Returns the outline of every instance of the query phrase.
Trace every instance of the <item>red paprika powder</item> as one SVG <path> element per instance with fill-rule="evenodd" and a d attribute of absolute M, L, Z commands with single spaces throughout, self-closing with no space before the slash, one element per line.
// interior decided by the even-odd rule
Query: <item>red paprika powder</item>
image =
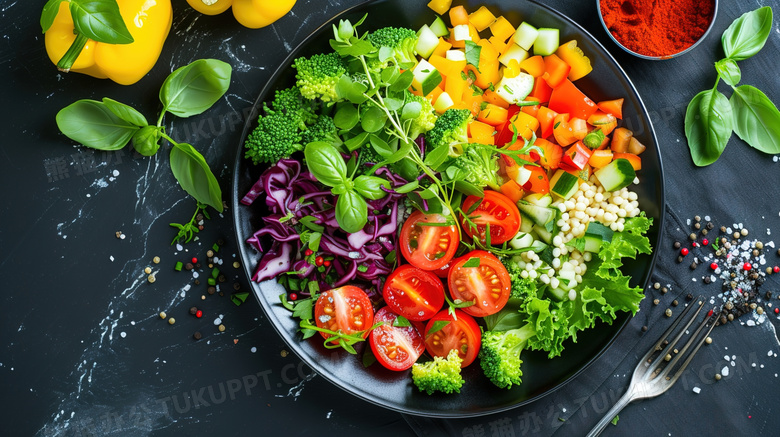
<path fill-rule="evenodd" d="M 624 46 L 630 50 L 643 55 L 656 57 L 669 56 L 680 52 L 691 46 L 705 33 L 713 18 L 715 4 L 714 0 L 601 0 L 600 7 L 603 20 L 610 33 Z"/>

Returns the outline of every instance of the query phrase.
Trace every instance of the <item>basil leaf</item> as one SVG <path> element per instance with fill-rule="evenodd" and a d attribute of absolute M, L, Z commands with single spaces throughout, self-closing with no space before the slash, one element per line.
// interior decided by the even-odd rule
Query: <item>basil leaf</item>
<path fill-rule="evenodd" d="M 472 268 L 479 267 L 480 265 L 480 258 L 476 257 L 470 257 L 462 266 L 462 267 L 467 268 Z"/>
<path fill-rule="evenodd" d="M 374 176 L 360 175 L 354 181 L 354 187 L 355 191 L 364 197 L 371 200 L 376 200 L 384 198 L 388 193 L 381 188 L 383 187 L 389 190 L 390 186 L 389 181 L 379 177 Z"/>
<path fill-rule="evenodd" d="M 155 126 L 144 126 L 135 133 L 132 138 L 132 144 L 134 149 L 140 154 L 144 156 L 153 156 L 159 149 L 160 129 Z"/>
<path fill-rule="evenodd" d="M 128 44 L 135 41 L 127 28 L 122 17 L 116 0 L 69 0 L 69 7 L 76 32 L 92 40 L 112 44 Z"/>
<path fill-rule="evenodd" d="M 426 336 L 430 336 L 439 331 L 448 325 L 452 321 L 446 320 L 437 320 L 436 322 L 435 320 L 431 326 L 431 329 L 427 332 Z"/>
<path fill-rule="evenodd" d="M 696 166 L 706 166 L 715 162 L 723 152 L 731 135 L 733 120 L 732 109 L 727 98 L 715 89 L 703 91 L 696 95 L 689 104 L 686 112 L 685 123 L 685 131 L 692 158 Z"/>
<path fill-rule="evenodd" d="M 727 58 L 737 61 L 743 60 L 753 56 L 762 49 L 772 29 L 772 23 L 773 17 L 772 10 L 769 5 L 744 14 L 733 21 L 723 34 L 722 39 L 723 48 Z"/>
<path fill-rule="evenodd" d="M 392 324 L 393 327 L 408 327 L 412 326 L 409 320 L 404 317 L 399 315 L 395 319 Z"/>
<path fill-rule="evenodd" d="M 769 154 L 775 154 L 780 153 L 780 112 L 770 99 L 761 90 L 749 85 L 743 85 L 735 88 L 730 100 L 734 116 L 733 128 L 738 137 L 759 151 Z"/>
<path fill-rule="evenodd" d="M 736 86 L 740 82 L 741 78 L 741 71 L 735 60 L 730 59 L 726 58 L 719 61 L 715 63 L 715 67 L 719 75 L 728 85 L 732 86 Z"/>
<path fill-rule="evenodd" d="M 148 125 L 147 119 L 139 112 L 130 106 L 109 98 L 105 97 L 101 100 L 110 111 L 123 120 L 136 126 L 143 127 Z"/>
<path fill-rule="evenodd" d="M 214 59 L 200 59 L 176 70 L 167 77 L 160 90 L 159 97 L 164 106 L 164 110 L 180 117 L 188 117 L 202 113 L 209 108 L 224 95 L 230 84 L 232 69 L 230 65 L 222 61 Z"/>
<path fill-rule="evenodd" d="M 122 119 L 112 112 L 105 103 L 86 99 L 77 101 L 59 111 L 56 117 L 57 125 L 61 132 L 71 139 L 91 148 L 102 150 L 117 150 L 123 148 L 130 140 L 139 128 Z"/>
<path fill-rule="evenodd" d="M 44 6 L 42 12 L 40 20 L 40 24 L 42 29 L 42 34 L 49 30 L 57 16 L 58 15 L 61 3 L 66 0 L 48 0 Z"/>
<path fill-rule="evenodd" d="M 173 174 L 183 189 L 199 202 L 209 205 L 219 212 L 223 211 L 222 195 L 220 187 L 216 179 L 204 158 L 192 145 L 184 143 L 174 143 L 170 155 L 170 165 Z"/>
<path fill-rule="evenodd" d="M 375 106 L 370 106 L 363 114 L 361 118 L 361 127 L 365 132 L 374 133 L 380 131 L 385 125 L 387 121 L 387 116 L 383 110 Z"/>
<path fill-rule="evenodd" d="M 330 143 L 324 142 L 312 142 L 307 144 L 304 150 L 304 154 L 309 170 L 319 182 L 329 187 L 334 187 L 347 181 L 346 163 L 340 154 Z"/>
<path fill-rule="evenodd" d="M 481 51 L 482 47 L 472 41 L 466 40 L 465 43 L 465 55 L 467 63 L 474 66 L 480 73 L 479 64 Z"/>
<path fill-rule="evenodd" d="M 438 172 L 440 166 L 444 163 L 449 155 L 449 145 L 443 144 L 428 152 L 424 159 L 424 163 L 434 170 Z"/>
<path fill-rule="evenodd" d="M 352 233 L 358 232 L 363 229 L 367 222 L 367 204 L 364 198 L 354 191 L 348 191 L 338 197 L 335 208 L 335 213 L 336 219 L 339 225 L 345 232 Z"/>
<path fill-rule="evenodd" d="M 341 104 L 334 116 L 334 125 L 340 129 L 349 130 L 356 126 L 360 120 L 360 115 L 356 106 L 349 104 Z"/>

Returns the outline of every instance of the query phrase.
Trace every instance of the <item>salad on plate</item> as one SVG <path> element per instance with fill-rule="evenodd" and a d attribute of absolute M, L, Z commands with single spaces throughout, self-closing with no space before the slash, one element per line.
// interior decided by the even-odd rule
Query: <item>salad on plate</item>
<path fill-rule="evenodd" d="M 635 313 L 644 295 L 621 270 L 624 259 L 652 252 L 647 233 L 653 222 L 642 211 L 632 185 L 639 183 L 645 146 L 621 123 L 623 98 L 594 102 L 576 84 L 592 70 L 590 59 L 573 40 L 561 42 L 558 28 L 537 28 L 530 22 L 512 23 L 483 6 L 469 14 L 465 7 L 435 0 L 428 5 L 439 15 L 418 30 L 388 26 L 368 32 L 361 30 L 366 17 L 354 23 L 344 20 L 333 26 L 332 51 L 295 59 L 295 85 L 279 90 L 267 102 L 245 144 L 246 158 L 267 168 L 241 201 L 245 205 L 263 201 L 262 226 L 246 241 L 263 255 L 251 280 L 279 282 L 286 290 L 279 300 L 298 319 L 302 341 L 322 340 L 326 348 L 342 348 L 361 357 L 365 365 L 380 365 L 392 371 L 409 372 L 415 385 L 423 392 L 457 393 L 465 382 L 459 370 L 472 364 L 480 366 L 485 378 L 502 389 L 522 384 L 523 350 L 544 351 L 553 360 L 584 330 L 616 320 L 619 312 Z"/>

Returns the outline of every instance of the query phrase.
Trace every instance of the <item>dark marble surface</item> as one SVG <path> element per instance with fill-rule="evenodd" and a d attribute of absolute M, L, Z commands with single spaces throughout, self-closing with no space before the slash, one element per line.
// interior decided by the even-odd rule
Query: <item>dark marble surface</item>
<path fill-rule="evenodd" d="M 235 68 L 229 93 L 205 114 L 189 119 L 165 118 L 170 136 L 197 145 L 217 175 L 224 192 L 229 192 L 232 165 L 245 114 L 266 80 L 289 50 L 329 17 L 359 1 L 299 1 L 292 13 L 267 29 L 245 30 L 228 15 L 207 18 L 174 0 L 174 25 L 159 62 L 148 76 L 129 88 L 77 74 L 59 75 L 46 56 L 38 22 L 41 2 L 0 0 L 0 70 L 4 137 L 1 142 L 0 176 L 6 193 L 0 216 L 0 270 L 5 281 L 0 306 L 0 378 L 4 435 L 139 435 L 230 434 L 361 435 L 368 430 L 381 435 L 582 435 L 596 422 L 611 400 L 623 392 L 644 344 L 662 331 L 662 310 L 675 298 L 698 290 L 714 296 L 718 288 L 701 286 L 702 272 L 691 273 L 687 266 L 674 263 L 671 242 L 688 234 L 686 220 L 696 214 L 709 216 L 719 225 L 744 224 L 755 238 L 770 242 L 780 231 L 780 165 L 774 157 L 755 153 L 734 136 L 720 161 L 709 168 L 693 169 L 681 124 L 686 104 L 695 93 L 712 85 L 715 74 L 711 64 L 722 56 L 718 35 L 740 14 L 765 3 L 777 7 L 778 1 L 722 1 L 714 32 L 693 54 L 665 62 L 640 61 L 620 51 L 600 27 L 594 1 L 562 0 L 545 2 L 582 24 L 613 53 L 637 87 L 653 119 L 665 165 L 669 219 L 655 279 L 673 289 L 661 298 L 665 306 L 653 307 L 649 298 L 612 348 L 576 380 L 541 401 L 510 412 L 469 421 L 431 421 L 405 417 L 351 397 L 314 374 L 293 355 L 282 356 L 285 347 L 252 298 L 238 308 L 229 301 L 234 281 L 249 290 L 242 270 L 231 267 L 237 256 L 230 210 L 207 221 L 199 240 L 179 248 L 169 245 L 174 233 L 167 223 L 188 220 L 195 206 L 170 175 L 167 154 L 145 159 L 126 151 L 106 154 L 78 147 L 58 132 L 53 118 L 59 109 L 78 99 L 108 96 L 136 107 L 150 119 L 157 118 L 159 86 L 170 71 L 196 59 L 212 57 L 227 61 Z M 774 313 L 756 328 L 735 324 L 718 329 L 715 343 L 700 353 L 687 378 L 664 397 L 628 407 L 609 435 L 686 435 L 722 431 L 774 435 L 780 424 L 776 399 L 780 387 L 777 337 L 773 329 Z M 740 64 L 744 82 L 760 87 L 774 102 L 780 101 L 776 64 L 780 56 L 780 32 L 776 25 L 762 53 Z M 225 296 L 207 295 L 205 284 L 193 285 L 193 272 L 174 272 L 174 262 L 200 257 L 220 238 L 226 241 L 220 252 L 227 280 L 221 288 Z M 715 384 L 711 376 L 724 365 L 732 368 L 731 376 Z M 162 310 L 178 320 L 172 327 L 156 315 Z M 148 284 L 143 268 L 153 268 L 157 281 Z M 191 305 L 205 311 L 202 320 L 189 315 Z M 779 290 L 777 275 L 766 282 L 767 289 Z M 213 321 L 220 317 L 227 329 L 220 334 Z M 652 327 L 646 337 L 638 330 L 645 323 Z M 766 258 L 776 265 L 780 260 L 772 251 Z M 204 335 L 199 342 L 191 338 L 196 330 Z"/>

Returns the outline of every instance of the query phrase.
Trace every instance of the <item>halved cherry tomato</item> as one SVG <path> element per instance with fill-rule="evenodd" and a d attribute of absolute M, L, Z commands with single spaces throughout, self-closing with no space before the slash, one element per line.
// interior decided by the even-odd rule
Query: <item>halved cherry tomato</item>
<path fill-rule="evenodd" d="M 426 325 L 425 332 L 425 346 L 428 353 L 435 357 L 446 357 L 451 350 L 456 350 L 462 360 L 461 367 L 466 367 L 474 361 L 478 354 L 481 344 L 481 331 L 475 320 L 463 311 L 456 309 L 453 316 L 447 310 L 443 310 L 430 319 Z"/>
<path fill-rule="evenodd" d="M 427 320 L 438 312 L 444 304 L 444 287 L 442 281 L 434 274 L 407 264 L 399 267 L 389 275 L 383 287 L 383 297 L 388 306 L 396 312 L 410 320 Z"/>
<path fill-rule="evenodd" d="M 469 213 L 471 222 L 476 225 L 476 230 L 463 219 L 463 229 L 468 236 L 472 238 L 477 234 L 482 242 L 486 244 L 486 232 L 489 224 L 490 232 L 490 243 L 494 245 L 501 244 L 511 239 L 518 232 L 520 225 L 520 214 L 516 205 L 504 195 L 494 191 L 485 190 L 484 197 L 468 196 L 461 207 L 463 211 Z M 480 203 L 474 208 L 476 203 Z"/>
<path fill-rule="evenodd" d="M 315 322 L 317 327 L 347 334 L 351 334 L 360 331 L 366 330 L 372 326 L 374 313 L 371 301 L 363 290 L 354 286 L 344 286 L 321 293 L 315 305 Z M 325 339 L 330 338 L 331 334 L 320 332 Z M 367 331 L 364 336 L 368 335 Z"/>
<path fill-rule="evenodd" d="M 450 226 L 426 226 L 426 223 L 446 223 L 446 218 L 438 214 L 426 215 L 419 211 L 415 211 L 406 221 L 402 227 L 399 244 L 402 255 L 412 265 L 424 270 L 436 270 L 443 267 L 452 260 L 459 244 L 459 236 L 458 229 L 454 224 Z"/>
<path fill-rule="evenodd" d="M 477 250 L 468 253 L 455 261 L 448 277 L 448 285 L 451 296 L 462 301 L 473 301 L 474 305 L 462 308 L 464 312 L 476 317 L 482 317 L 499 312 L 506 304 L 511 292 L 511 279 L 504 265 L 493 255 L 485 251 Z M 475 258 L 479 260 L 479 265 L 474 267 L 464 267 L 466 263 Z"/>
<path fill-rule="evenodd" d="M 383 323 L 371 331 L 369 342 L 372 350 L 378 362 L 388 369 L 398 371 L 409 369 L 418 359 L 425 349 L 425 344 L 421 333 L 414 325 L 402 327 L 392 326 L 399 316 L 387 307 L 383 307 L 376 313 L 374 321 Z"/>

